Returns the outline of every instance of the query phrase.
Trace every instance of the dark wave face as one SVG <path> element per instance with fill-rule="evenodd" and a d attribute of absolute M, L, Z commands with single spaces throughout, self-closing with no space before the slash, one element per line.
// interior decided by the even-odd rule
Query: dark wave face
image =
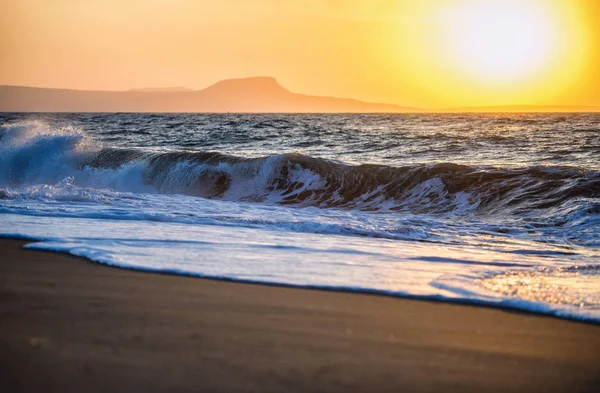
<path fill-rule="evenodd" d="M 353 165 L 297 154 L 291 154 L 254 158 L 245 158 L 213 152 L 184 152 L 152 153 L 136 150 L 104 149 L 91 159 L 79 165 L 84 167 L 117 169 L 135 163 L 144 165 L 144 181 L 164 193 L 183 193 L 210 198 L 228 198 L 227 192 L 243 183 L 254 183 L 239 200 L 263 201 L 276 194 L 280 203 L 373 210 L 384 209 L 390 211 L 406 210 L 415 213 L 442 213 L 458 209 L 467 201 L 472 212 L 491 214 L 496 213 L 531 214 L 539 210 L 557 208 L 570 201 L 600 198 L 600 171 L 573 167 L 537 166 L 521 168 L 479 167 L 449 163 L 425 164 L 397 167 L 371 164 Z M 588 210 L 593 213 L 598 211 L 600 205 L 594 203 Z"/>

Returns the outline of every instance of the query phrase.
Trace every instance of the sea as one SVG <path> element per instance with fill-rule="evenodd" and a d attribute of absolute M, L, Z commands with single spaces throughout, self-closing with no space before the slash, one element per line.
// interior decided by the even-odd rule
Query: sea
<path fill-rule="evenodd" d="M 336 290 L 491 306 L 600 323 L 600 114 L 98 114 L 0 113 L 0 236 L 33 240 L 26 248 L 66 252 L 104 264 L 129 269 L 266 284 Z"/>

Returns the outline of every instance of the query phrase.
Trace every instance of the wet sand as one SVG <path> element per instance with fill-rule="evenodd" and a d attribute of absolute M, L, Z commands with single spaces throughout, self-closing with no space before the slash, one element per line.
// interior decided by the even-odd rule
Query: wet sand
<path fill-rule="evenodd" d="M 0 239 L 0 382 L 3 392 L 157 392 L 161 391 L 242 392 L 428 392 L 473 391 L 572 392 L 597 391 L 600 381 L 600 326 L 489 308 L 378 296 L 236 283 L 147 273 L 112 268 L 67 255 L 22 249 L 24 241 Z"/>

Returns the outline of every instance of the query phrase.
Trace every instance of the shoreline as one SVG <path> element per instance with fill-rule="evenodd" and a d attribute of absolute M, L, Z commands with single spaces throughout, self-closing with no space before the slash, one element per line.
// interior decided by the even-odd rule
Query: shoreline
<path fill-rule="evenodd" d="M 4 240 L 10 240 L 22 241 L 24 250 L 54 253 L 66 255 L 80 259 L 88 263 L 97 264 L 110 268 L 147 274 L 155 274 L 221 282 L 265 286 L 279 288 L 287 288 L 331 292 L 383 297 L 429 302 L 435 302 L 473 307 L 477 307 L 497 309 L 502 311 L 535 316 L 553 318 L 579 323 L 589 324 L 600 327 L 600 320 L 578 314 L 559 314 L 550 310 L 537 312 L 525 308 L 504 303 L 494 303 L 473 299 L 451 298 L 433 295 L 416 295 L 388 292 L 381 290 L 335 286 L 322 286 L 298 285 L 263 281 L 256 281 L 214 276 L 208 276 L 183 272 L 178 272 L 166 270 L 155 270 L 148 268 L 132 268 L 119 265 L 95 261 L 85 256 L 76 255 L 66 251 L 51 250 L 42 248 L 29 248 L 24 246 L 37 243 L 42 243 L 48 240 L 19 235 L 11 236 L 0 235 L 0 242 Z"/>
<path fill-rule="evenodd" d="M 600 326 L 589 321 L 571 320 L 512 309 L 335 290 L 307 288 L 155 273 L 112 267 L 64 253 L 25 249 L 22 245 L 36 241 L 0 238 L 0 342 L 4 349 L 0 358 L 0 371 L 10 391 L 89 391 L 124 390 L 134 391 L 191 390 L 224 391 L 472 391 L 594 391 L 600 381 Z"/>

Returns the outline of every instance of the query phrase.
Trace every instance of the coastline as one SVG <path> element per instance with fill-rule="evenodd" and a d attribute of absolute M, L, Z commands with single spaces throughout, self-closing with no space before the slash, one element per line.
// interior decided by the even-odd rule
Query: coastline
<path fill-rule="evenodd" d="M 32 241 L 4 239 L 0 239 L 0 340 L 4 349 L 0 358 L 0 371 L 9 391 L 100 391 L 115 390 L 138 391 L 382 391 L 594 391 L 600 381 L 600 326 L 503 309 L 364 294 L 243 283 L 134 271 L 106 266 L 70 255 L 21 248 Z"/>

